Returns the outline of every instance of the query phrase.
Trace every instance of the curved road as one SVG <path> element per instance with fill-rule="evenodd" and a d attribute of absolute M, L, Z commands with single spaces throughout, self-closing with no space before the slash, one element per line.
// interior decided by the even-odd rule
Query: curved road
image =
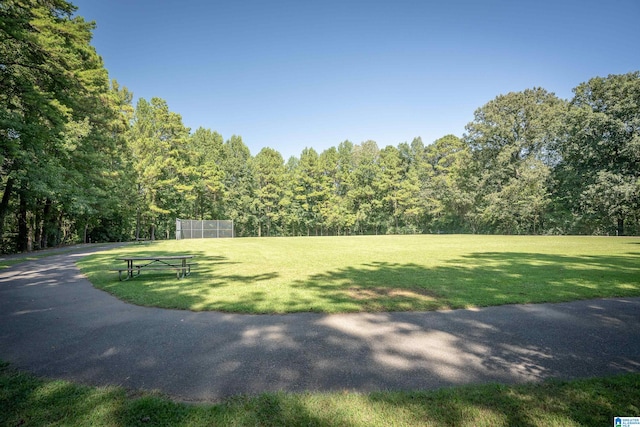
<path fill-rule="evenodd" d="M 158 390 L 182 401 L 216 401 L 238 393 L 252 394 L 268 391 L 325 391 L 340 390 L 429 389 L 473 383 L 495 382 L 514 383 L 552 378 L 577 378 L 640 371 L 640 298 L 596 300 L 557 304 L 515 305 L 479 309 L 429 312 L 325 315 L 308 313 L 287 315 L 243 315 L 156 309 L 130 305 L 92 287 L 75 266 L 74 261 L 87 252 L 101 250 L 101 246 L 91 246 L 29 262 L 0 271 L 0 358 L 35 374 L 95 385 L 119 385 L 131 389 Z"/>

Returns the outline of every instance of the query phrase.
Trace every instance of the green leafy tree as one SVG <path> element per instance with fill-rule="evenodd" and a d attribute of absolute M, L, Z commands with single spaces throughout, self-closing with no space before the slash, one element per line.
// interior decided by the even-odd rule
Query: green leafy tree
<path fill-rule="evenodd" d="M 638 232 L 640 184 L 640 72 L 593 78 L 574 89 L 575 94 L 567 121 L 567 138 L 561 146 L 562 160 L 557 169 L 558 197 L 573 215 L 573 223 L 578 232 L 625 234 L 627 222 L 631 221 L 631 232 Z"/>
<path fill-rule="evenodd" d="M 83 241 L 88 242 L 91 235 L 94 240 L 117 240 L 128 237 L 128 231 L 132 209 L 126 201 L 132 187 L 129 180 L 131 176 L 128 172 L 126 159 L 130 158 L 125 139 L 134 112 L 131 104 L 132 94 L 113 81 L 108 90 L 102 94 L 102 86 L 87 111 L 82 112 L 87 116 L 81 121 L 70 121 L 65 132 L 65 154 L 60 170 L 62 181 L 67 187 L 61 194 L 61 203 L 67 215 L 74 220 Z"/>
<path fill-rule="evenodd" d="M 432 197 L 430 185 L 433 174 L 433 166 L 428 162 L 427 150 L 421 138 L 419 137 L 413 139 L 410 144 L 403 143 L 398 146 L 403 164 L 412 187 L 409 191 L 414 191 L 413 182 L 418 186 L 414 196 L 415 201 L 407 212 L 411 217 L 407 219 L 407 223 L 417 232 L 429 229 L 431 222 L 431 210 Z"/>
<path fill-rule="evenodd" d="M 504 233 L 523 233 L 538 232 L 550 201 L 549 184 L 550 168 L 558 162 L 557 145 L 562 136 L 561 129 L 567 110 L 567 103 L 541 87 L 499 96 L 474 112 L 475 120 L 467 125 L 465 139 L 471 148 L 478 168 L 481 198 L 476 205 L 478 216 L 488 230 Z"/>
<path fill-rule="evenodd" d="M 343 207 L 343 198 L 339 193 L 342 184 L 339 173 L 339 157 L 337 147 L 331 147 L 320 154 L 318 160 L 320 170 L 323 177 L 323 190 L 324 196 L 319 207 L 319 212 L 322 223 L 329 233 L 339 234 L 343 230 L 345 225 Z"/>
<path fill-rule="evenodd" d="M 109 90 L 107 73 L 100 58 L 90 44 L 94 24 L 86 22 L 82 17 L 71 17 L 76 8 L 68 2 L 56 0 L 47 1 L 9 0 L 0 5 L 0 181 L 4 187 L 0 211 L 0 224 L 5 232 L 5 220 L 10 209 L 17 210 L 17 251 L 30 249 L 36 239 L 36 245 L 58 243 L 76 235 L 77 222 L 86 223 L 107 194 L 94 184 L 94 178 L 103 176 L 101 167 L 114 139 L 106 137 L 105 119 L 112 116 L 112 112 L 103 102 Z M 57 228 L 55 239 L 48 240 L 54 233 L 52 228 Z"/>
<path fill-rule="evenodd" d="M 404 173 L 401 162 L 399 151 L 396 147 L 388 146 L 380 150 L 379 157 L 380 174 L 378 179 L 374 181 L 375 189 L 381 203 L 380 210 L 380 214 L 386 227 L 392 227 L 394 231 L 399 228 L 401 211 L 400 206 L 400 187 Z"/>
<path fill-rule="evenodd" d="M 296 222 L 302 225 L 306 230 L 306 234 L 310 235 L 312 230 L 318 235 L 318 229 L 324 225 L 321 212 L 321 208 L 324 202 L 328 197 L 327 176 L 321 169 L 318 152 L 311 148 L 304 148 L 291 177 L 292 190 L 298 217 Z"/>
<path fill-rule="evenodd" d="M 408 231 L 417 232 L 417 224 L 422 212 L 421 206 L 419 178 L 416 170 L 412 165 L 410 157 L 410 151 L 405 150 L 408 146 L 402 151 L 394 146 L 388 146 L 380 151 L 380 178 L 375 182 L 379 196 L 382 202 L 381 211 L 388 232 L 399 233 Z"/>
<path fill-rule="evenodd" d="M 325 195 L 323 199 L 319 210 L 323 226 L 332 234 L 350 234 L 355 224 L 356 218 L 351 202 L 348 195 L 352 187 L 351 178 L 354 167 L 353 144 L 347 140 L 339 144 L 337 148 L 332 147 L 322 152 L 319 157 L 319 162 L 322 175 Z"/>
<path fill-rule="evenodd" d="M 375 141 L 366 141 L 361 144 L 353 146 L 353 169 L 349 177 L 349 182 L 350 186 L 347 195 L 352 211 L 355 216 L 354 230 L 360 233 L 377 232 L 381 223 L 381 214 L 382 200 L 377 190 L 376 182 L 381 178 L 381 170 L 379 162 L 380 151 Z"/>
<path fill-rule="evenodd" d="M 184 211 L 185 203 L 194 201 L 193 188 L 189 180 L 188 159 L 189 155 L 188 146 L 189 129 L 185 127 L 179 114 L 170 111 L 166 102 L 159 98 L 152 98 L 150 102 L 140 98 L 136 107 L 133 123 L 129 136 L 135 171 L 137 175 L 138 205 L 136 239 L 140 236 L 142 224 L 149 226 L 149 236 L 152 240 L 156 238 L 156 229 L 160 226 L 163 234 L 168 237 L 175 223 L 175 218 Z"/>
<path fill-rule="evenodd" d="M 432 218 L 432 226 L 436 231 L 457 232 L 464 232 L 475 231 L 473 212 L 478 190 L 476 170 L 474 166 L 470 148 L 464 141 L 453 135 L 445 135 L 426 148 L 426 161 L 429 165 L 431 173 L 427 185 L 428 205 Z"/>
<path fill-rule="evenodd" d="M 282 197 L 279 203 L 281 214 L 281 219 L 283 230 L 283 234 L 293 236 L 297 236 L 302 227 L 301 223 L 303 215 L 301 205 L 297 199 L 296 194 L 296 186 L 295 179 L 299 162 L 298 157 L 291 156 L 285 164 L 285 185 L 283 189 Z"/>
<path fill-rule="evenodd" d="M 84 224 L 92 241 L 117 241 L 130 239 L 133 235 L 133 227 L 135 216 L 135 205 L 130 202 L 131 192 L 136 189 L 135 173 L 133 166 L 130 148 L 127 142 L 127 136 L 134 114 L 134 109 L 132 105 L 133 94 L 125 87 L 120 85 L 114 80 L 107 95 L 102 97 L 104 104 L 112 114 L 100 115 L 102 123 L 96 123 L 95 129 L 101 129 L 99 139 L 106 141 L 103 145 L 106 149 L 104 154 L 100 160 L 100 173 L 89 174 L 95 178 L 99 176 L 99 182 L 94 184 L 103 192 L 105 197 L 99 199 L 100 204 L 95 210 L 95 214 Z"/>
<path fill-rule="evenodd" d="M 347 139 L 338 145 L 337 150 L 337 161 L 334 182 L 335 195 L 334 204 L 338 216 L 338 233 L 341 228 L 345 234 L 349 234 L 354 230 L 356 222 L 356 212 L 350 199 L 349 195 L 354 186 L 352 178 L 355 168 L 354 144 Z"/>
<path fill-rule="evenodd" d="M 192 207 L 189 214 L 189 218 L 212 219 L 222 219 L 223 213 L 224 185 L 224 171 L 223 164 L 224 160 L 223 139 L 221 135 L 208 129 L 199 128 L 189 137 L 189 145 L 190 155 L 189 170 L 193 187 L 194 198 Z"/>
<path fill-rule="evenodd" d="M 263 148 L 253 159 L 253 167 L 255 182 L 255 198 L 253 201 L 253 209 L 258 220 L 258 237 L 262 236 L 264 227 L 266 231 L 266 235 L 270 237 L 273 226 L 278 226 L 281 218 L 280 204 L 283 194 L 285 174 L 284 162 L 282 156 L 277 151 L 270 148 Z"/>
<path fill-rule="evenodd" d="M 224 204 L 224 211 L 227 217 L 233 220 L 236 233 L 240 236 L 249 236 L 257 232 L 257 219 L 252 207 L 255 196 L 255 182 L 250 152 L 240 136 L 233 135 L 223 146 L 224 191 L 225 195 Z"/>

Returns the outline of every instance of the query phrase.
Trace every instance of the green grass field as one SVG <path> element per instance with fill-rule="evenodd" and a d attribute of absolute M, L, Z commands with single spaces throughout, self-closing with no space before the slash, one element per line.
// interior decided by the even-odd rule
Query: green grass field
<path fill-rule="evenodd" d="M 0 364 L 0 425 L 7 426 L 233 426 L 450 426 L 610 426 L 615 416 L 637 416 L 640 412 L 640 374 L 628 374 L 614 377 L 566 382 L 556 381 L 518 386 L 492 385 L 471 386 L 428 392 L 333 393 L 267 394 L 252 397 L 238 396 L 216 404 L 188 404 L 173 402 L 161 396 L 142 393 L 132 395 L 122 388 L 97 388 L 77 385 L 59 380 L 44 380 Z"/>
<path fill-rule="evenodd" d="M 418 235 L 414 236 L 375 236 L 217 239 L 169 241 L 123 247 L 88 257 L 80 261 L 81 268 L 95 286 L 134 304 L 180 309 L 254 313 L 394 311 L 429 310 L 520 303 L 556 302 L 603 297 L 640 296 L 640 238 L 446 235 Z M 198 264 L 189 278 L 178 280 L 170 271 L 146 271 L 131 280 L 120 282 L 117 273 L 107 269 L 125 265 L 114 258 L 126 255 L 167 255 L 193 253 Z"/>

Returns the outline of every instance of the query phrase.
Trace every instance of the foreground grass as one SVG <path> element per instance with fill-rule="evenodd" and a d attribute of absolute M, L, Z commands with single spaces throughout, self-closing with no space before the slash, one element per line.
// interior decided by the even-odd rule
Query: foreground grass
<path fill-rule="evenodd" d="M 392 311 L 427 310 L 520 303 L 556 302 L 603 297 L 640 296 L 640 238 L 509 236 L 444 236 L 420 235 L 416 236 L 369 236 L 347 237 L 217 239 L 169 241 L 143 245 L 134 245 L 91 256 L 81 261 L 80 266 L 95 286 L 135 304 L 181 309 L 255 313 Z M 125 264 L 114 259 L 126 255 L 166 255 L 188 252 L 196 256 L 197 267 L 190 278 L 178 280 L 168 271 L 145 272 L 132 280 L 119 282 L 116 274 L 108 269 Z"/>
<path fill-rule="evenodd" d="M 366 394 L 344 393 L 265 394 L 254 397 L 236 397 L 219 404 L 181 404 L 158 395 L 148 394 L 129 395 L 123 388 L 98 388 L 76 385 L 63 381 L 44 380 L 3 365 L 0 369 L 0 426 L 37 425 L 64 426 L 161 426 L 242 426 L 246 425 L 329 426 L 384 426 L 440 426 L 444 425 L 467 426 L 600 426 L 612 425 L 613 416 L 635 416 L 640 414 L 640 374 L 627 374 L 614 377 L 563 382 L 557 381 L 519 386 L 490 385 L 472 386 L 429 392 L 382 392 Z"/>

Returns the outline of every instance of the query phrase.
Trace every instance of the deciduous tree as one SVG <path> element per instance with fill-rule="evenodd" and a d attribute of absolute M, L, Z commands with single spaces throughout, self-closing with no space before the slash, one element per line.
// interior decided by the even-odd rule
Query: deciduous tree
<path fill-rule="evenodd" d="M 550 201 L 548 180 L 550 169 L 558 160 L 556 150 L 567 109 L 567 103 L 541 87 L 499 96 L 476 111 L 474 121 L 467 125 L 465 139 L 471 148 L 478 168 L 481 199 L 475 206 L 487 230 L 505 233 L 530 233 L 537 229 Z"/>
<path fill-rule="evenodd" d="M 558 185 L 558 197 L 571 209 L 579 230 L 585 232 L 625 234 L 627 221 L 631 220 L 631 230 L 637 233 L 640 203 L 640 71 L 627 74 L 593 78 L 575 88 L 567 123 L 567 137 L 561 147 L 562 161 L 557 169 Z"/>
<path fill-rule="evenodd" d="M 4 229 L 6 215 L 12 207 L 17 210 L 17 250 L 28 250 L 37 239 L 36 245 L 53 243 L 46 238 L 55 226 L 59 230 L 57 240 L 69 239 L 75 231 L 78 220 L 86 224 L 94 209 L 108 195 L 95 183 L 102 174 L 101 166 L 113 140 L 107 137 L 105 122 L 113 113 L 105 102 L 109 89 L 108 77 L 101 60 L 90 43 L 94 24 L 72 15 L 76 7 L 65 1 L 8 0 L 0 4 L 0 179 L 3 186 L 3 196 L 0 205 L 0 224 Z"/>

